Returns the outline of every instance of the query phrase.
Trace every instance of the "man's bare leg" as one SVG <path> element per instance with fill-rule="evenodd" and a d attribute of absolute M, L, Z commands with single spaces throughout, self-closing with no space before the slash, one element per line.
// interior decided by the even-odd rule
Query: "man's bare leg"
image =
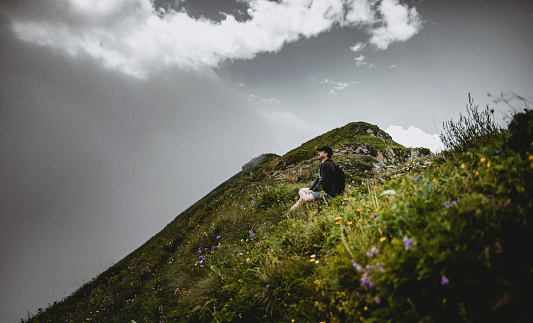
<path fill-rule="evenodd" d="M 298 201 L 291 207 L 290 211 L 294 211 L 299 206 L 304 204 L 315 200 L 314 196 L 312 195 L 310 190 L 307 188 L 303 188 L 299 190 L 299 195 L 300 197 Z"/>

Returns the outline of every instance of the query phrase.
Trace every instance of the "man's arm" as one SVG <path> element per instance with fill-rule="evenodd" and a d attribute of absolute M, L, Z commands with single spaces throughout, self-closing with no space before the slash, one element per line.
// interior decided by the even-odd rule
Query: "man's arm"
<path fill-rule="evenodd" d="M 317 178 L 309 189 L 311 191 L 312 191 L 318 186 L 321 181 L 320 182 L 320 178 Z"/>
<path fill-rule="evenodd" d="M 323 185 L 323 183 L 328 183 L 332 177 L 334 173 L 335 169 L 333 163 L 334 162 L 325 162 L 320 165 L 319 174 L 319 178 L 317 178 L 313 184 L 309 189 L 314 192 L 314 189 L 320 185 Z"/>

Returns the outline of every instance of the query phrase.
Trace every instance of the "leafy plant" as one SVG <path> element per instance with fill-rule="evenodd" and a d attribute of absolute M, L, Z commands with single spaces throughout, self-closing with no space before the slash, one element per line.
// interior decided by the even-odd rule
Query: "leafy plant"
<path fill-rule="evenodd" d="M 520 153 L 524 154 L 529 151 L 533 148 L 533 110 L 528 109 L 524 109 L 524 111 L 515 114 L 513 118 L 508 127 L 508 133 L 506 141 L 510 148 L 515 150 Z"/>
<path fill-rule="evenodd" d="M 460 114 L 459 122 L 454 122 L 450 120 L 443 122 L 443 131 L 440 135 L 441 140 L 447 149 L 457 152 L 465 152 L 472 148 L 489 144 L 496 139 L 498 139 L 502 129 L 498 126 L 494 117 L 494 110 L 486 106 L 485 110 L 479 111 L 479 106 L 473 104 L 474 100 L 469 93 L 468 98 L 468 103 L 466 106 L 467 115 Z"/>

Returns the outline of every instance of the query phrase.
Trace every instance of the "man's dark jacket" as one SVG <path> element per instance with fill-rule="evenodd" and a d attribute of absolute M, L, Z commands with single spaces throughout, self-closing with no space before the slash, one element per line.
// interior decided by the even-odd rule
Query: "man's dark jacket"
<path fill-rule="evenodd" d="M 319 169 L 319 173 L 318 177 L 313 184 L 309 189 L 313 191 L 319 186 L 321 185 L 323 190 L 332 197 L 336 197 L 336 191 L 334 183 L 335 167 L 334 163 L 329 158 L 320 164 Z"/>

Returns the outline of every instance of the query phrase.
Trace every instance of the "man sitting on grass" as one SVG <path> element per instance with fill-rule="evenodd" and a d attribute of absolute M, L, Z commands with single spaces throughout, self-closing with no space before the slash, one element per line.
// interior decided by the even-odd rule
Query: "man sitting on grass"
<path fill-rule="evenodd" d="M 325 146 L 318 149 L 318 158 L 321 162 L 319 168 L 318 177 L 314 182 L 312 186 L 308 188 L 303 188 L 299 190 L 299 200 L 291 207 L 290 211 L 294 210 L 299 206 L 309 202 L 315 201 L 328 200 L 334 198 L 336 195 L 336 191 L 334 182 L 335 166 L 331 158 L 333 153 L 331 147 Z M 321 187 L 324 192 L 323 196 L 317 188 Z"/>

